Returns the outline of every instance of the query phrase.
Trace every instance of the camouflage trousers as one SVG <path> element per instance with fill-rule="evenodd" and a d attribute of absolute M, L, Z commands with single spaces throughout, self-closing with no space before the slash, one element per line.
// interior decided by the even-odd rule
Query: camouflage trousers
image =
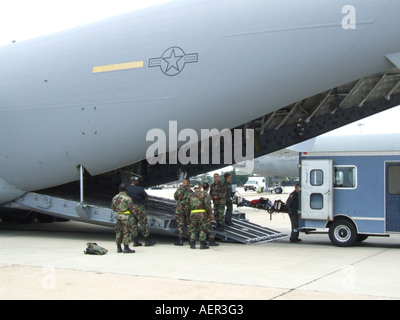
<path fill-rule="evenodd" d="M 191 213 L 190 236 L 190 241 L 198 241 L 196 240 L 202 241 L 206 241 L 207 235 L 207 226 L 205 214 L 206 213 Z"/>
<path fill-rule="evenodd" d="M 189 214 L 188 210 L 182 209 L 178 209 L 177 207 L 176 214 L 176 218 L 178 235 L 179 237 L 183 237 L 185 236 L 184 227 L 186 226 L 187 231 L 187 235 L 190 239 L 190 212 Z"/>
<path fill-rule="evenodd" d="M 214 239 L 214 231 L 212 227 L 212 219 L 211 214 L 207 213 L 205 214 L 206 226 L 207 240 L 209 241 L 213 241 Z"/>
<path fill-rule="evenodd" d="M 215 221 L 219 224 L 224 225 L 225 220 L 224 218 L 225 208 L 225 204 L 218 204 L 214 203 L 214 211 Z"/>
<path fill-rule="evenodd" d="M 146 238 L 148 238 L 150 234 L 148 223 L 146 210 L 144 205 L 135 205 L 135 216 L 137 220 L 136 221 L 136 226 L 140 223 L 141 232 L 143 237 Z"/>
<path fill-rule="evenodd" d="M 116 243 L 119 244 L 123 243 L 124 245 L 128 245 L 132 241 L 132 237 L 134 233 L 135 228 L 136 230 L 136 235 L 137 233 L 137 226 L 133 224 L 131 217 L 131 215 L 126 215 L 118 214 L 116 220 L 115 230 L 116 236 Z"/>

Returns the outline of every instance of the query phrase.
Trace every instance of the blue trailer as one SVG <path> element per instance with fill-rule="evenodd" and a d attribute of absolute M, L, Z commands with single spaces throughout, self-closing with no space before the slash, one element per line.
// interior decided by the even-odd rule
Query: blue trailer
<path fill-rule="evenodd" d="M 301 183 L 300 210 L 300 231 L 307 233 L 329 232 L 329 238 L 333 244 L 344 247 L 351 246 L 372 236 L 388 236 L 392 233 L 400 232 L 400 152 L 337 152 L 333 153 L 300 153 L 300 179 Z"/>

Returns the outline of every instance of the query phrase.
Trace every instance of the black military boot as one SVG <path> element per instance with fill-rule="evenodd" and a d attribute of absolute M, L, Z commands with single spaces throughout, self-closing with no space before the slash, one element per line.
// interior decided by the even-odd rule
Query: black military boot
<path fill-rule="evenodd" d="M 152 241 L 147 238 L 145 238 L 145 245 L 146 247 L 155 245 L 157 243 L 154 241 Z"/>
<path fill-rule="evenodd" d="M 183 246 L 184 244 L 183 243 L 183 239 L 184 238 L 180 237 L 178 239 L 174 244 L 174 245 L 179 246 Z"/>
<path fill-rule="evenodd" d="M 134 247 L 142 246 L 142 243 L 139 242 L 138 237 L 137 237 L 133 239 L 134 245 L 133 243 Z"/>
<path fill-rule="evenodd" d="M 124 245 L 124 248 L 123 253 L 135 253 L 135 250 L 131 250 L 129 247 L 129 245 Z"/>
<path fill-rule="evenodd" d="M 201 249 L 209 249 L 209 246 L 205 244 L 207 243 L 204 241 L 199 242 L 201 243 L 200 248 Z"/>
<path fill-rule="evenodd" d="M 196 249 L 196 241 L 191 241 L 190 244 L 190 248 L 192 249 Z"/>
<path fill-rule="evenodd" d="M 123 252 L 122 247 L 120 243 L 117 243 L 117 253 L 122 253 Z"/>

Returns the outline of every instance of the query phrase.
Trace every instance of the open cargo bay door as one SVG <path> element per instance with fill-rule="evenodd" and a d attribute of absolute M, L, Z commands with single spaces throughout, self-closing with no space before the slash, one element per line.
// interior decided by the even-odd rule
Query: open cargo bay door
<path fill-rule="evenodd" d="M 333 162 L 331 159 L 315 160 L 309 160 L 303 159 L 301 165 L 301 219 L 333 221 Z"/>

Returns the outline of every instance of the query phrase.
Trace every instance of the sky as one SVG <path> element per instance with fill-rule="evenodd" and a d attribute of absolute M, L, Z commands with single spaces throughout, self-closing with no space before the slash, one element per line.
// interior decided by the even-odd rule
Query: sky
<path fill-rule="evenodd" d="M 10 44 L 13 40 L 21 41 L 43 35 L 65 30 L 89 23 L 157 4 L 172 1 L 170 0 L 2 0 L 0 3 L 0 45 Z"/>
<path fill-rule="evenodd" d="M 399 106 L 369 117 L 333 131 L 326 134 L 328 135 L 349 135 L 368 134 L 391 133 L 400 133 L 400 106 Z"/>
<path fill-rule="evenodd" d="M 18 42 L 82 25 L 157 4 L 172 1 L 170 0 L 34 0 L 2 0 L 0 3 L 0 46 L 9 44 L 14 40 Z M 360 121 L 329 133 L 334 135 L 349 134 L 398 133 L 400 131 L 399 121 L 400 117 L 400 106 L 396 108 Z"/>

